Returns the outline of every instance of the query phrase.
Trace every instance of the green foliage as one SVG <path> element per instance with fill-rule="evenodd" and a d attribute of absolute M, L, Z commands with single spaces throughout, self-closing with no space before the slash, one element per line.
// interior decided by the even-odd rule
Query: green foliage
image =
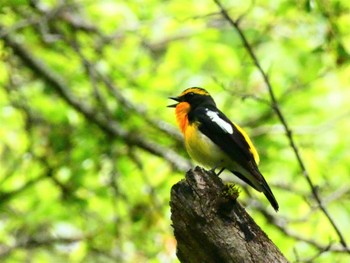
<path fill-rule="evenodd" d="M 234 121 L 244 127 L 251 136 L 261 156 L 261 170 L 269 183 L 280 205 L 280 212 L 275 215 L 262 195 L 242 187 L 238 201 L 244 204 L 257 222 L 290 261 L 304 262 L 311 258 L 315 262 L 348 262 L 350 257 L 342 248 L 334 229 L 319 208 L 303 175 L 281 124 L 269 103 L 270 99 L 266 84 L 250 58 L 236 31 L 224 19 L 213 1 L 48 1 L 2 0 L 0 6 L 0 177 L 0 257 L 3 262 L 176 262 L 176 243 L 172 232 L 168 206 L 171 186 L 181 178 L 185 170 L 182 160 L 187 157 L 177 130 L 173 110 L 166 108 L 168 96 L 175 96 L 189 86 L 202 86 L 212 94 L 220 108 Z M 350 189 L 347 183 L 350 171 L 349 138 L 350 61 L 349 14 L 349 1 L 262 1 L 221 1 L 233 19 L 241 19 L 239 24 L 270 81 L 283 114 L 289 125 L 309 174 L 329 213 L 349 244 Z M 13 42 L 23 47 L 28 56 L 44 67 L 42 71 L 26 60 Z M 165 155 L 168 149 L 177 152 L 170 158 Z M 237 180 L 225 172 L 222 177 L 228 180 Z"/>

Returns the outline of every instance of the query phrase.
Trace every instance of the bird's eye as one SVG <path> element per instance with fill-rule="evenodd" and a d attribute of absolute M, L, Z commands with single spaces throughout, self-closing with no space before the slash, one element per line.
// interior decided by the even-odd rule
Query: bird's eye
<path fill-rule="evenodd" d="M 191 92 L 189 93 L 188 94 L 189 98 L 190 97 L 194 95 L 194 94 L 195 93 Z"/>

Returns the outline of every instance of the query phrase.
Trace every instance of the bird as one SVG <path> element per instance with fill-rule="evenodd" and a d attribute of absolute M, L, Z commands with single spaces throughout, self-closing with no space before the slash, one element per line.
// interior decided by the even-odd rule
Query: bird
<path fill-rule="evenodd" d="M 177 103 L 167 106 L 175 109 L 176 121 L 182 134 L 183 134 L 185 147 L 188 153 L 193 160 L 202 165 L 209 167 L 213 170 L 220 168 L 218 175 L 224 170 L 227 169 L 243 181 L 258 191 L 264 194 L 276 212 L 278 211 L 279 207 L 278 203 L 267 182 L 259 170 L 258 165 L 260 160 L 258 153 L 246 132 L 239 126 L 233 122 L 231 122 L 227 116 L 217 108 L 215 101 L 205 89 L 198 87 L 192 87 L 184 90 L 178 97 L 168 97 Z"/>

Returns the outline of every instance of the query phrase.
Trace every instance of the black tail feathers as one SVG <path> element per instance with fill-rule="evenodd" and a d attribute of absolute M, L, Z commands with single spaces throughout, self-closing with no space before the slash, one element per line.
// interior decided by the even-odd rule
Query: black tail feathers
<path fill-rule="evenodd" d="M 269 201 L 272 206 L 277 213 L 279 209 L 278 201 L 277 203 L 277 201 L 272 192 L 272 191 L 266 181 L 262 175 L 261 174 L 262 180 L 262 186 L 263 190 L 262 190 L 264 194 Z"/>
<path fill-rule="evenodd" d="M 272 206 L 277 213 L 279 209 L 278 201 L 277 203 L 277 201 L 272 192 L 272 191 L 269 186 L 262 174 L 259 171 L 260 179 L 261 179 L 260 184 L 262 188 L 263 189 L 261 189 L 264 194 L 269 201 Z"/>
<path fill-rule="evenodd" d="M 257 186 L 248 179 L 247 177 L 236 171 L 231 170 L 232 174 L 233 173 L 242 180 L 251 186 L 255 189 L 260 192 L 263 192 L 266 197 L 269 201 L 272 206 L 276 212 L 279 210 L 279 206 L 277 201 L 272 192 L 272 191 L 261 173 L 257 170 L 254 172 L 257 172 L 255 177 L 257 180 L 257 184 L 260 186 Z"/>
<path fill-rule="evenodd" d="M 265 191 L 265 188 L 263 193 L 269 201 L 272 206 L 277 213 L 279 209 L 279 207 L 278 203 L 269 187 L 268 186 L 268 191 Z"/>

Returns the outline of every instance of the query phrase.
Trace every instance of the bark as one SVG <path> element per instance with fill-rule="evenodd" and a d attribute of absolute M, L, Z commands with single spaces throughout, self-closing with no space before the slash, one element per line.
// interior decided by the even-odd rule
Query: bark
<path fill-rule="evenodd" d="M 288 262 L 279 250 L 274 244 L 247 213 L 236 200 L 237 196 L 229 195 L 227 189 L 221 179 L 212 172 L 205 171 L 204 169 L 197 167 L 193 170 L 188 171 L 185 178 L 173 186 L 171 192 L 171 200 L 170 202 L 174 232 L 177 243 L 177 255 L 179 260 L 183 263 L 207 263 L 218 262 L 222 263 L 231 262 Z"/>

